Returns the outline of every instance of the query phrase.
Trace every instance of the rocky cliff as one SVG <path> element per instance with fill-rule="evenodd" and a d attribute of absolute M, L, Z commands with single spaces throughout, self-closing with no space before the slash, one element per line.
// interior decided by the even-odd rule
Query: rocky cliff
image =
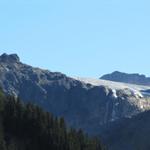
<path fill-rule="evenodd" d="M 150 148 L 150 141 L 149 143 L 150 135 L 150 127 L 149 129 L 150 123 L 150 111 L 146 111 L 146 112 L 141 113 L 131 118 L 127 118 L 121 119 L 117 121 L 110 123 L 104 126 L 100 127 L 102 132 L 100 133 L 101 137 L 107 145 L 109 150 L 149 150 Z"/>

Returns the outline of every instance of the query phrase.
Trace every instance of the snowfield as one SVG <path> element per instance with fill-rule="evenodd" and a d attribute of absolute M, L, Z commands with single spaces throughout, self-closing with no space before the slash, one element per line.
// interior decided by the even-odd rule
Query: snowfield
<path fill-rule="evenodd" d="M 110 81 L 106 80 L 91 78 L 75 77 L 73 78 L 75 79 L 85 83 L 90 84 L 94 86 L 108 86 L 106 87 L 110 88 L 115 91 L 115 90 L 124 89 L 129 89 L 136 95 L 138 95 L 142 97 L 145 96 L 150 96 L 150 93 L 148 93 L 145 91 L 150 89 L 150 86 L 146 86 L 133 84 L 130 84 L 119 82 Z"/>

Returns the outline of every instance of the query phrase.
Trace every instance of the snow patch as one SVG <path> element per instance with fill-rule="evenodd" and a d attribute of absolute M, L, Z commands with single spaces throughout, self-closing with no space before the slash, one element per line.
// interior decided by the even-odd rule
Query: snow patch
<path fill-rule="evenodd" d="M 7 68 L 5 68 L 8 73 L 10 69 L 6 67 Z"/>
<path fill-rule="evenodd" d="M 114 98 L 118 98 L 117 93 L 115 89 L 112 89 L 113 95 Z"/>
<path fill-rule="evenodd" d="M 113 95 L 116 99 L 117 97 L 116 91 L 119 90 L 124 89 L 122 90 L 129 89 L 133 96 L 135 96 L 137 98 L 142 98 L 146 95 L 143 94 L 145 94 L 149 95 L 146 93 L 140 91 L 144 91 L 150 89 L 150 86 L 146 86 L 131 84 L 119 82 L 117 82 L 105 80 L 100 79 L 88 78 L 75 77 L 74 79 L 78 80 L 82 82 L 90 84 L 94 86 L 106 86 L 111 89 L 112 89 Z"/>

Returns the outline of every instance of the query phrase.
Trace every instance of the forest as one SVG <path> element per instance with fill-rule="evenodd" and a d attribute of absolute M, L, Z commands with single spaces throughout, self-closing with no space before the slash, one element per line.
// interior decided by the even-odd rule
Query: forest
<path fill-rule="evenodd" d="M 106 149 L 97 137 L 90 137 L 80 129 L 74 129 L 66 125 L 64 118 L 60 117 L 60 118 L 54 116 L 50 113 L 45 111 L 41 108 L 35 105 L 29 103 L 25 104 L 18 98 L 11 96 L 6 96 L 0 88 L 0 150 L 104 150 Z"/>

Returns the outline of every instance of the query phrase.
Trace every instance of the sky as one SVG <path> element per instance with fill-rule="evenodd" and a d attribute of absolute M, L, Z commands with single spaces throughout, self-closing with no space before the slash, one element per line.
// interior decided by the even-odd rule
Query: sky
<path fill-rule="evenodd" d="M 138 73 L 150 76 L 150 12 L 149 8 L 150 4 L 150 0 L 52 0 L 12 0 L 14 1 L 6 0 L 0 0 L 0 54 L 5 53 L 16 53 L 20 56 L 21 61 L 32 66 L 39 67 L 53 71 L 63 72 L 69 76 L 93 77 L 97 78 L 104 74 L 110 73 L 116 70 L 129 73 Z"/>

